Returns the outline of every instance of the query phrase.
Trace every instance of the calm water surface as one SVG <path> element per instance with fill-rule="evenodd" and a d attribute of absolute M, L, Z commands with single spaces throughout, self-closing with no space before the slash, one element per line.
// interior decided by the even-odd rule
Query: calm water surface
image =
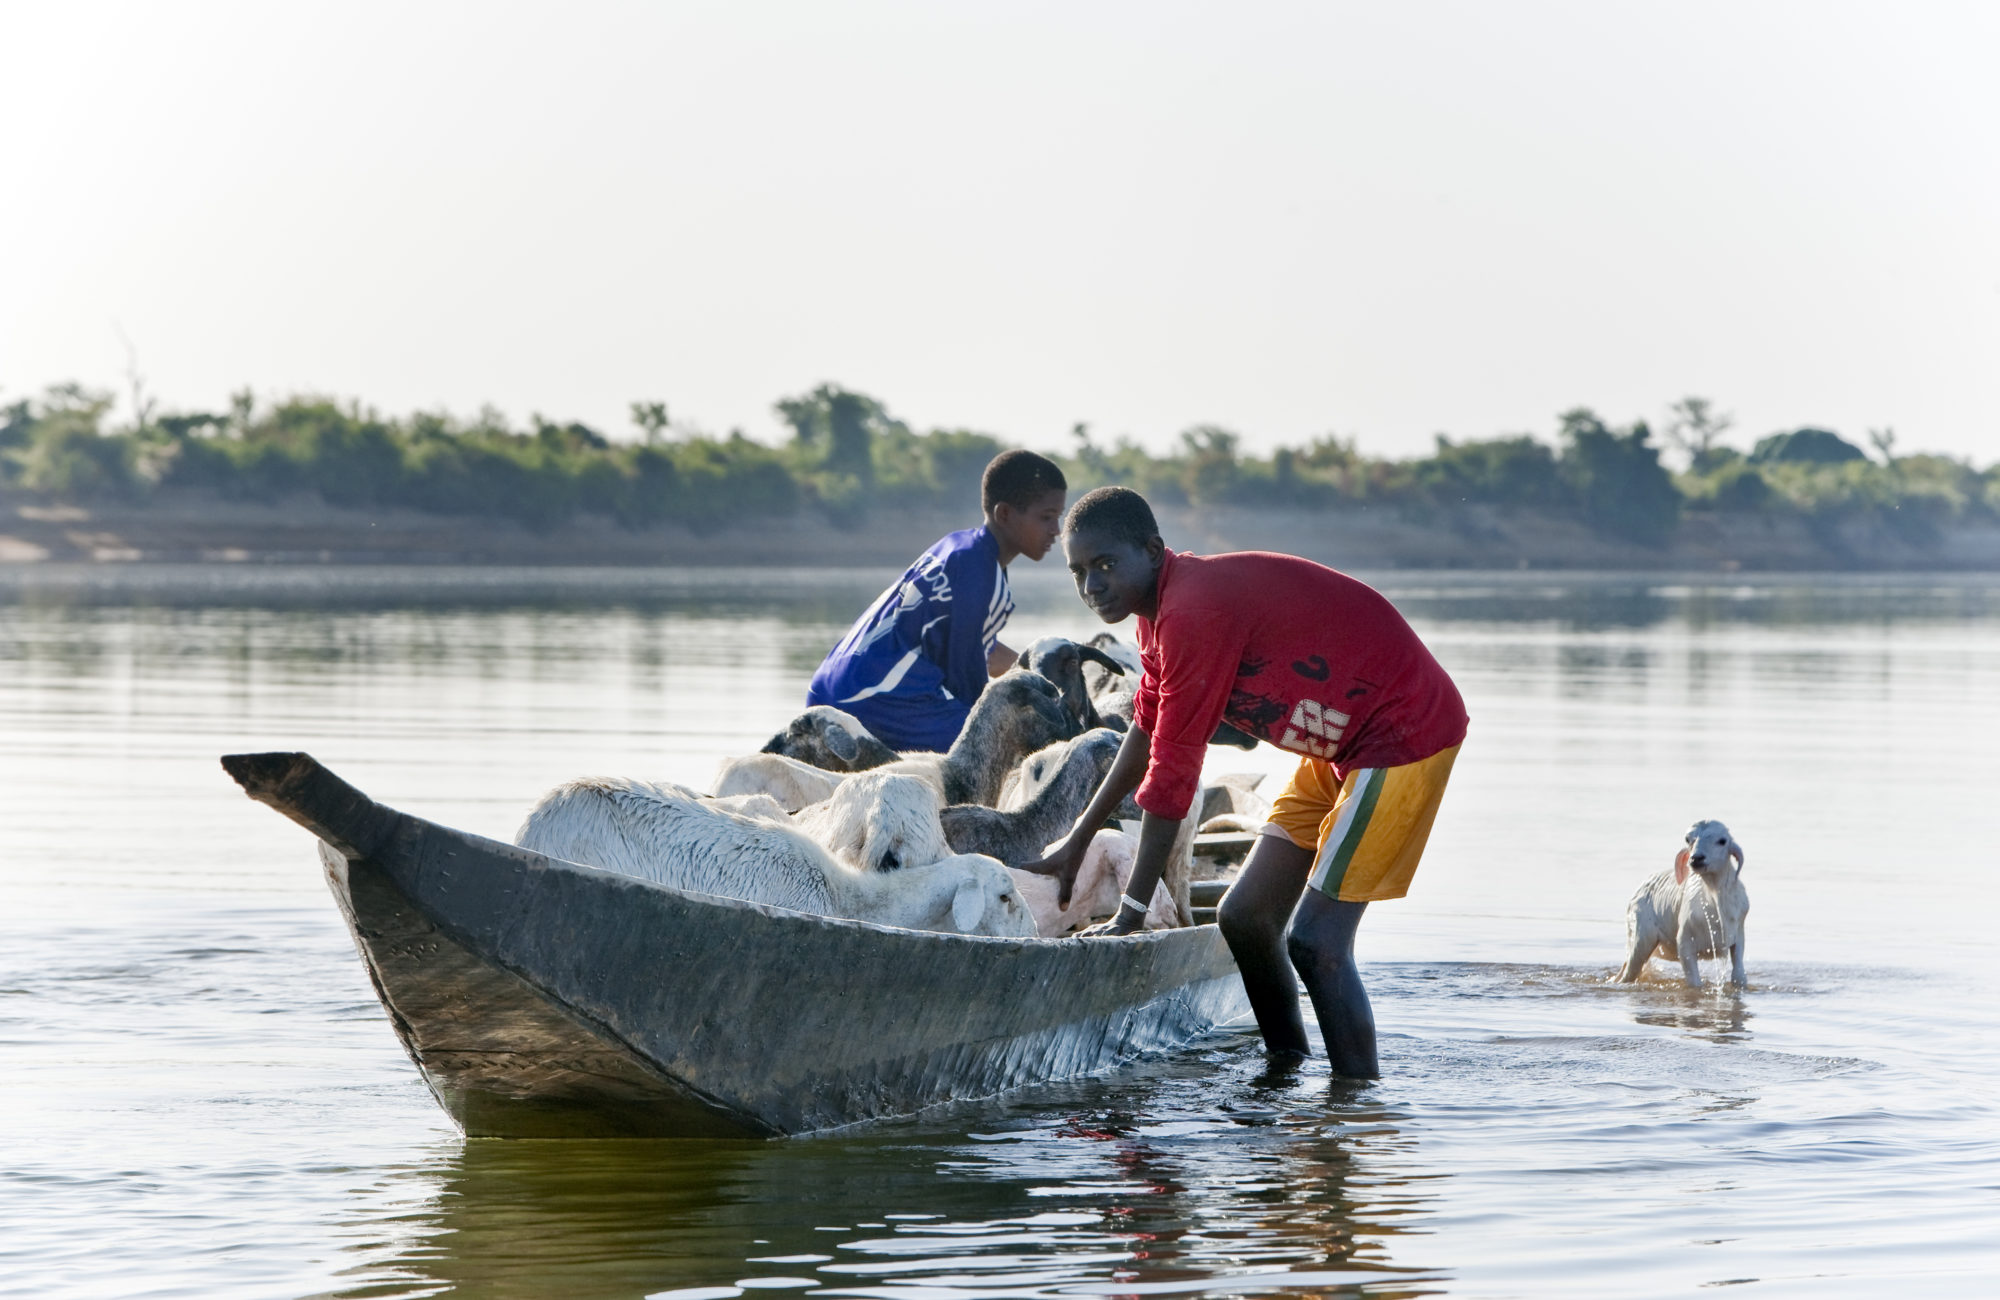
<path fill-rule="evenodd" d="M 506 838 L 542 788 L 593 771 L 705 783 L 719 757 L 756 748 L 793 710 L 813 665 L 879 583 L 882 574 L 0 568 L 0 1296 L 730 1297 L 767 1290 L 911 1300 L 1067 1295 L 1691 1295 L 1726 1284 L 1756 1295 L 1990 1295 L 2000 1274 L 2000 985 L 1992 935 L 2000 879 L 2000 578 L 1699 579 L 1454 575 L 1378 577 L 1460 681 L 1474 727 L 1412 897 L 1370 910 L 1359 949 L 1383 1034 L 1384 1080 L 1365 1086 L 1268 1068 L 1253 1036 L 1225 1036 L 1113 1076 L 827 1137 L 760 1143 L 466 1142 L 437 1109 L 394 1040 L 297 827 L 241 797 L 214 761 L 227 750 L 306 748 L 379 799 L 450 824 Z M 1615 986 L 1626 900 L 1698 816 L 1726 819 L 1747 847 L 1749 990 L 1684 992 L 1662 967 L 1638 987 Z M 1051 574 L 1025 571 L 1013 639 L 1091 626 Z M 1215 770 L 1284 768 L 1269 752 L 1216 751 Z"/>

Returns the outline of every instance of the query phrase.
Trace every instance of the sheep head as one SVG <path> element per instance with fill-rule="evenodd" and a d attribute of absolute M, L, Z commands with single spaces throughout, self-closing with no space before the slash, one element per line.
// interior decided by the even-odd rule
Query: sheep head
<path fill-rule="evenodd" d="M 1684 882 L 1691 870 L 1713 885 L 1725 861 L 1733 859 L 1740 873 L 1745 857 L 1742 847 L 1731 835 L 1726 825 L 1711 819 L 1694 822 L 1684 837 L 1684 847 L 1675 857 L 1676 882 Z"/>
<path fill-rule="evenodd" d="M 1101 725 L 1084 672 L 1084 665 L 1089 662 L 1109 674 L 1123 675 L 1126 669 L 1120 662 L 1096 646 L 1080 644 L 1062 637 L 1045 637 L 1029 645 L 1020 655 L 1019 666 L 1049 679 L 1061 692 L 1065 706 L 1080 727 L 1088 729 Z"/>
<path fill-rule="evenodd" d="M 898 755 L 877 738 L 854 716 L 831 706 L 813 705 L 794 718 L 762 748 L 760 752 L 785 756 L 833 771 L 863 771 L 894 761 Z"/>

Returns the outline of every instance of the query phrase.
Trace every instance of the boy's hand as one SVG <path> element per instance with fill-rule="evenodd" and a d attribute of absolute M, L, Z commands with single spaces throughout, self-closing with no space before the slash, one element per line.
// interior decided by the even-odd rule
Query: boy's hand
<path fill-rule="evenodd" d="M 1069 906 L 1075 880 L 1088 847 L 1088 840 L 1079 846 L 1066 839 L 1061 846 L 1043 858 L 1014 865 L 1017 869 L 1033 874 L 1057 877 L 1059 884 L 1058 909 Z"/>
<path fill-rule="evenodd" d="M 1132 908 L 1121 908 L 1120 914 L 1110 920 L 1095 924 L 1079 932 L 1079 937 L 1116 937 L 1130 934 L 1140 930 L 1145 918 L 1143 913 L 1136 913 Z"/>

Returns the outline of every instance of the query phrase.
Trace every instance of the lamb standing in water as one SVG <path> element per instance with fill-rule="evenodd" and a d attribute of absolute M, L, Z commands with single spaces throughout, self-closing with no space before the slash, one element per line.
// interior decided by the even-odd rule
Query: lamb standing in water
<path fill-rule="evenodd" d="M 1669 960 L 1679 960 L 1688 987 L 1702 988 L 1698 960 L 1730 955 L 1733 984 L 1745 985 L 1743 929 L 1749 905 L 1739 877 L 1745 853 L 1722 822 L 1704 819 L 1692 825 L 1672 867 L 1659 873 L 1638 890 L 1628 906 L 1628 957 L 1618 980 L 1634 982 L 1656 949 Z"/>
<path fill-rule="evenodd" d="M 1002 865 L 981 855 L 962 855 L 895 871 L 869 871 L 847 866 L 799 832 L 716 807 L 689 789 L 620 778 L 587 778 L 562 784 L 539 801 L 516 835 L 516 843 L 533 851 L 658 883 L 676 889 L 761 903 L 802 912 L 920 930 L 1025 937 L 1036 931 L 1012 877 Z"/>

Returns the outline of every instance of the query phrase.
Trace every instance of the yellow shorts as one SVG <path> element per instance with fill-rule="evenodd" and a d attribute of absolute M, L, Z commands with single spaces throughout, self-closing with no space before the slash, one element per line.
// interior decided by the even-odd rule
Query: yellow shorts
<path fill-rule="evenodd" d="M 1327 760 L 1302 756 L 1294 775 L 1274 801 L 1265 833 L 1280 832 L 1297 846 L 1316 850 L 1310 886 L 1339 900 L 1363 902 L 1400 898 L 1406 895 L 1432 826 L 1460 746 L 1453 746 L 1419 762 L 1388 768 L 1350 770 L 1338 785 Z"/>

